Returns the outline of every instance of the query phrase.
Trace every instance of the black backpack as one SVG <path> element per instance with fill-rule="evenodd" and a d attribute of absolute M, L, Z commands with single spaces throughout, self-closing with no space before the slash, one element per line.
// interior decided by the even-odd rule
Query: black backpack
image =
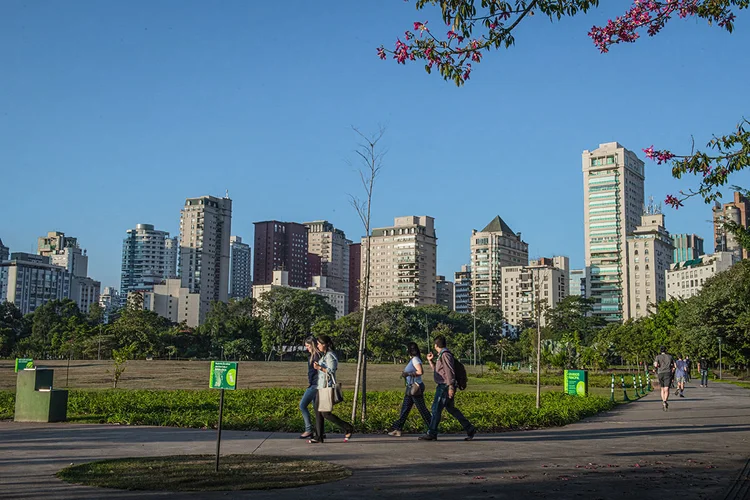
<path fill-rule="evenodd" d="M 465 390 L 467 386 L 468 380 L 468 376 L 465 367 L 458 359 L 454 358 L 454 370 L 456 381 L 457 387 L 461 390 Z"/>

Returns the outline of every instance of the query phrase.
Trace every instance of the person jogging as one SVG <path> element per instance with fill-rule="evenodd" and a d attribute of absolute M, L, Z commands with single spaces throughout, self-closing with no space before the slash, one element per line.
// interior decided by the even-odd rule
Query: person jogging
<path fill-rule="evenodd" d="M 686 382 L 687 362 L 681 357 L 683 356 L 678 356 L 678 359 L 675 363 L 675 381 L 677 385 L 677 388 L 674 395 L 684 398 L 684 387 Z"/>
<path fill-rule="evenodd" d="M 656 356 L 654 363 L 661 391 L 661 396 L 663 404 L 663 410 L 668 412 L 668 403 L 670 386 L 672 381 L 675 364 L 672 356 L 666 353 L 666 347 L 661 345 L 660 354 Z"/>

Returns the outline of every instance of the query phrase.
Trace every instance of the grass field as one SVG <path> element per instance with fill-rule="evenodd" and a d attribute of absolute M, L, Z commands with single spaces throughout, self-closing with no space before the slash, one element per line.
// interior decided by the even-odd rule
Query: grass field
<path fill-rule="evenodd" d="M 210 361 L 201 361 L 134 360 L 128 362 L 117 387 L 123 389 L 134 389 L 167 390 L 174 389 L 195 390 L 208 388 Z M 307 383 L 307 366 L 305 362 L 252 361 L 240 363 L 238 369 L 238 389 L 275 388 L 305 388 Z M 84 389 L 108 389 L 112 387 L 112 361 L 72 360 L 68 370 L 66 360 L 37 361 L 37 366 L 54 369 L 54 387 L 59 388 Z M 390 364 L 368 364 L 367 385 L 368 391 L 401 390 L 404 383 L 400 376 L 402 366 Z M 473 373 L 487 372 L 480 367 L 466 366 L 470 376 L 467 391 L 486 391 L 506 393 L 535 393 L 535 385 L 507 383 L 489 378 L 471 377 Z M 0 390 L 15 390 L 14 360 L 0 360 Z M 339 366 L 338 378 L 347 392 L 353 389 L 356 365 L 342 362 Z M 591 387 L 590 394 L 608 397 L 610 389 Z M 562 375 L 559 384 L 542 386 L 542 391 L 562 391 Z M 425 377 L 426 391 L 434 391 L 433 379 L 429 375 Z M 616 401 L 623 401 L 622 390 L 615 390 Z M 633 397 L 631 389 L 628 396 Z"/>

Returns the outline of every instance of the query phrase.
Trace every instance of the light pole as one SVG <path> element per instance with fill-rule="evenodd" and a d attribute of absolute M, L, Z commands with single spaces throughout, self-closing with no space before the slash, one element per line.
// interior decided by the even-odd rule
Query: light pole
<path fill-rule="evenodd" d="M 719 379 L 722 379 L 722 341 L 721 337 L 718 337 L 719 349 Z"/>

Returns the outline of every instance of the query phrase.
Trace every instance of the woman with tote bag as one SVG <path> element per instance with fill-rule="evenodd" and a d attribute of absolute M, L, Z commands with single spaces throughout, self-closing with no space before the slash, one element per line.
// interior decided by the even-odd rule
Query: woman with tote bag
<path fill-rule="evenodd" d="M 431 419 L 431 414 L 425 404 L 424 395 L 425 386 L 422 380 L 423 370 L 421 355 L 418 345 L 414 342 L 408 343 L 408 353 L 411 358 L 409 362 L 406 366 L 401 376 L 406 379 L 406 388 L 399 418 L 393 423 L 392 428 L 388 435 L 396 437 L 400 437 L 402 433 L 402 429 L 413 406 L 416 406 L 421 416 L 427 427 L 429 427 Z"/>
<path fill-rule="evenodd" d="M 355 430 L 352 425 L 342 420 L 332 413 L 332 405 L 334 401 L 333 393 L 335 393 L 335 374 L 337 369 L 338 361 L 333 351 L 333 343 L 329 336 L 322 335 L 317 338 L 317 347 L 321 354 L 321 359 L 313 364 L 314 368 L 318 370 L 318 393 L 315 404 L 316 414 L 316 435 L 307 441 L 310 443 L 323 443 L 324 429 L 324 419 L 329 421 L 341 429 L 345 431 L 344 442 L 348 442 Z M 326 400 L 323 400 L 322 392 L 326 392 Z"/>

